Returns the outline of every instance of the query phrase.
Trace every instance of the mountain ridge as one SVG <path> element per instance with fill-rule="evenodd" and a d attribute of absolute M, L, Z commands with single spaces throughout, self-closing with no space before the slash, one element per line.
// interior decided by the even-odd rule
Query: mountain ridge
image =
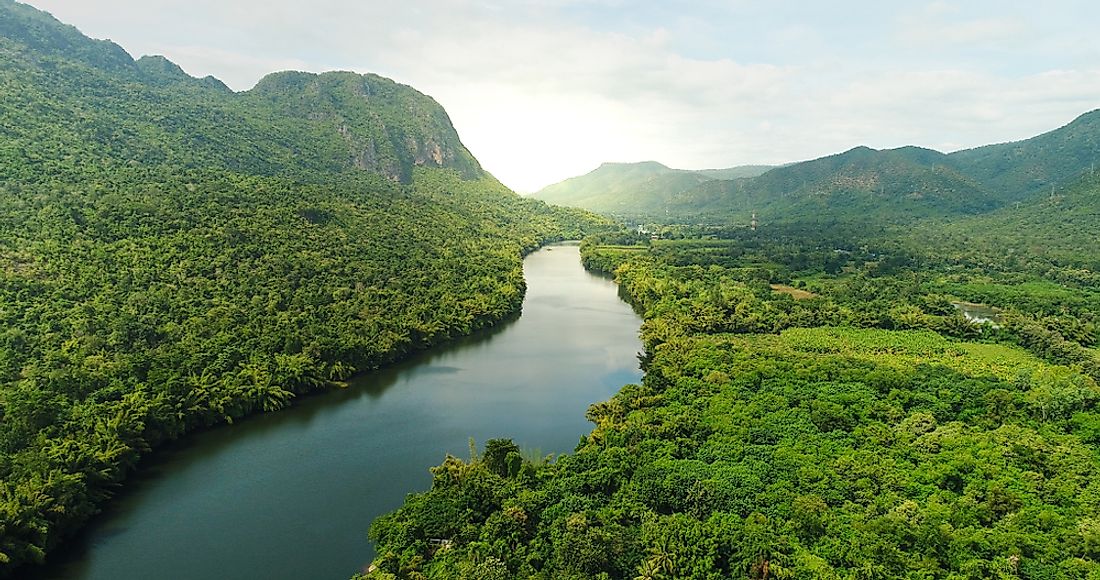
<path fill-rule="evenodd" d="M 1068 185 L 1081 176 L 1084 169 L 1094 165 L 1100 158 L 1100 107 L 1081 114 L 1062 126 L 1026 139 L 977 147 L 950 153 L 949 157 L 968 166 L 968 171 L 977 178 L 987 182 L 991 188 L 1007 190 L 1006 202 L 1015 202 L 1051 186 Z"/>
<path fill-rule="evenodd" d="M 621 215 L 635 213 L 638 207 L 649 208 L 653 211 L 661 211 L 678 196 L 708 182 L 718 179 L 717 175 L 756 175 L 767 170 L 771 166 L 741 166 L 724 169 L 690 170 L 675 169 L 655 161 L 636 162 L 605 162 L 589 173 L 547 186 L 530 196 L 552 203 L 579 207 Z"/>
<path fill-rule="evenodd" d="M 215 77 L 194 78 L 164 56 L 148 55 L 135 60 L 117 43 L 85 37 L 79 30 L 25 4 L 3 0 L 0 5 L 0 49 L 9 55 L 9 85 L 2 91 L 14 104 L 29 99 L 55 107 L 55 114 L 69 118 L 67 130 L 48 135 L 23 135 L 19 145 L 39 157 L 49 158 L 57 154 L 57 147 L 44 144 L 64 142 L 67 150 L 81 149 L 94 156 L 106 140 L 114 150 L 113 157 L 194 167 L 213 167 L 276 174 L 295 174 L 304 179 L 317 172 L 370 171 L 407 184 L 416 166 L 452 168 L 469 180 L 486 175 L 477 161 L 460 140 L 447 113 L 434 99 L 408 86 L 377 75 L 346 72 L 307 73 L 287 70 L 267 75 L 248 91 L 233 92 Z M 35 122 L 27 107 L 10 107 L 14 127 L 24 128 Z M 187 128 L 206 120 L 219 120 L 217 128 L 202 135 L 187 133 Z M 296 134 L 309 134 L 307 140 L 288 137 Z"/>
<path fill-rule="evenodd" d="M 1031 138 L 947 153 L 912 145 L 878 150 L 863 145 L 814 159 L 772 167 L 756 175 L 705 180 L 693 185 L 652 181 L 645 186 L 631 185 L 644 193 L 625 200 L 620 192 L 594 179 L 595 171 L 552 185 L 534 195 L 542 199 L 638 220 L 716 219 L 747 223 L 755 213 L 763 220 L 797 221 L 803 219 L 850 220 L 869 216 L 895 223 L 930 217 L 944 217 L 980 214 L 1026 199 L 1050 188 L 1066 187 L 1100 161 L 1100 109 L 1083 113 L 1067 124 Z"/>

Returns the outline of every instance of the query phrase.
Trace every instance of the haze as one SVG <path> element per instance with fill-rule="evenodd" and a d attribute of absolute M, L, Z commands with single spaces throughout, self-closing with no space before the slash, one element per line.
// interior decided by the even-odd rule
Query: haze
<path fill-rule="evenodd" d="M 152 0 L 31 0 L 32 4 L 96 37 L 112 39 L 134 54 L 164 54 L 195 76 L 215 75 L 236 90 L 247 90 L 264 74 L 280 69 L 373 71 L 433 95 L 448 111 L 465 143 L 489 171 L 515 190 L 527 192 L 592 169 L 604 161 L 657 160 L 683 169 L 804 160 L 863 144 L 878 148 L 914 144 L 946 151 L 1027 137 L 1067 122 L 1081 112 L 1100 106 L 1100 49 L 1092 29 L 1100 10 L 1093 2 L 829 2 L 630 2 L 611 0 L 540 0 L 536 1 L 418 0 L 399 2 Z"/>

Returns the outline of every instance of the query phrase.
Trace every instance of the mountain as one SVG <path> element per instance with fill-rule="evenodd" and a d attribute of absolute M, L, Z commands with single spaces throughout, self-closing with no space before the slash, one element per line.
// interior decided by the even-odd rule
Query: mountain
<path fill-rule="evenodd" d="M 969 175 L 982 183 L 1005 202 L 1016 202 L 1038 192 L 1048 191 L 1052 185 L 1056 187 L 1075 182 L 1085 171 L 1093 171 L 1100 158 L 1100 110 L 1094 110 L 1080 116 L 1070 123 L 1058 129 L 1022 141 L 992 145 L 951 153 L 950 158 Z"/>
<path fill-rule="evenodd" d="M 760 166 L 681 173 L 653 163 L 627 171 L 611 163 L 585 176 L 570 179 L 534 194 L 538 198 L 609 214 L 666 221 L 714 220 L 747 223 L 755 212 L 761 222 L 828 221 L 907 223 L 930 217 L 945 218 L 979 214 L 1039 196 L 1073 183 L 1086 172 L 1093 172 L 1100 157 L 1100 109 L 1084 114 L 1062 128 L 1019 142 L 991 145 L 947 154 L 914 146 L 885 150 L 858 147 L 839 154 L 773 168 Z"/>
<path fill-rule="evenodd" d="M 408 183 L 416 166 L 456 169 L 466 178 L 477 178 L 483 173 L 478 163 L 462 144 L 445 111 L 430 97 L 380 76 L 338 72 L 319 74 L 286 71 L 266 76 L 251 90 L 235 94 L 214 78 L 194 79 L 164 57 L 144 57 L 135 62 L 122 48 L 107 41 L 92 40 L 33 8 L 6 0 L 0 4 L 0 49 L 4 54 L 4 112 L 11 121 L 0 132 L 13 146 L 6 154 L 23 156 L 8 161 L 23 164 L 32 156 L 49 156 L 63 142 L 66 151 L 86 157 L 123 157 L 144 162 L 306 177 L 310 174 L 365 170 Z M 42 124 L 42 111 L 54 122 Z"/>
<path fill-rule="evenodd" d="M 748 222 L 754 212 L 766 220 L 858 218 L 874 215 L 893 221 L 932 215 L 972 214 L 990 209 L 997 205 L 980 183 L 966 175 L 952 158 L 936 151 L 914 147 L 878 151 L 862 146 L 843 153 L 779 167 L 746 166 L 722 170 L 685 171 L 672 169 L 655 162 L 632 164 L 605 164 L 593 172 L 545 188 L 533 196 L 546 201 L 630 218 L 664 220 L 730 220 Z"/>
<path fill-rule="evenodd" d="M 756 177 L 774 168 L 774 166 L 764 165 L 745 165 L 730 168 L 698 170 L 694 172 L 713 179 L 726 180 Z"/>
<path fill-rule="evenodd" d="M 1093 171 L 1100 156 L 1100 109 L 1082 115 L 1065 126 L 1023 141 L 987 146 L 946 154 L 923 148 L 909 147 L 880 151 L 860 147 L 842 154 L 779 168 L 754 179 L 703 185 L 699 190 L 685 193 L 681 204 L 672 206 L 674 211 L 729 212 L 743 220 L 753 207 L 768 214 L 767 219 L 793 221 L 810 216 L 827 216 L 839 219 L 857 220 L 872 217 L 895 222 L 930 217 L 962 216 L 985 213 L 1020 201 L 1048 195 L 1052 185 L 1056 191 L 1077 182 L 1083 174 Z"/>
<path fill-rule="evenodd" d="M 552 203 L 573 206 L 606 213 L 620 213 L 636 211 L 641 207 L 654 211 L 663 206 L 669 199 L 711 179 L 692 172 L 672 169 L 653 161 L 637 163 L 606 163 L 590 173 L 549 186 L 531 196 Z"/>
<path fill-rule="evenodd" d="M 389 363 L 413 351 L 493 325 L 518 312 L 524 290 L 521 255 L 548 240 L 577 237 L 608 224 L 585 212 L 556 208 L 516 195 L 486 173 L 462 144 L 443 108 L 427 95 L 374 74 L 282 72 L 267 76 L 251 90 L 236 94 L 215 78 L 193 78 L 163 56 L 135 59 L 114 43 L 91 39 L 47 14 L 9 0 L 0 0 L 0 329 L 0 576 L 11 575 L 20 565 L 42 561 L 50 550 L 96 513 L 143 456 L 164 443 L 201 428 L 284 407 L 296 396 L 337 386 L 354 373 Z"/>
<path fill-rule="evenodd" d="M 482 175 L 482 168 L 461 142 L 444 109 L 432 99 L 412 89 L 379 76 L 339 72 L 316 74 L 287 71 L 268 75 L 242 96 L 246 103 L 260 110 L 270 109 L 282 118 L 293 120 L 299 129 L 328 141 L 343 169 L 376 171 L 395 179 L 408 182 L 414 167 L 422 166 L 455 169 L 465 178 L 476 178 Z"/>
<path fill-rule="evenodd" d="M 971 214 L 989 210 L 996 206 L 996 201 L 980 184 L 963 173 L 948 156 L 932 150 L 913 147 L 885 150 L 858 147 L 843 153 L 776 168 L 754 178 L 712 181 L 684 193 L 668 205 L 675 215 L 721 216 L 747 222 L 755 212 L 762 221 L 790 221 L 796 219 L 844 219 L 865 220 L 872 218 L 893 221 L 940 215 Z"/>
<path fill-rule="evenodd" d="M 555 204 L 574 206 L 598 212 L 620 215 L 660 214 L 681 195 L 703 184 L 719 179 L 759 175 L 771 167 L 767 166 L 745 166 L 726 169 L 716 169 L 696 171 L 673 169 L 654 161 L 636 163 L 606 163 L 590 173 L 548 186 L 531 196 Z"/>

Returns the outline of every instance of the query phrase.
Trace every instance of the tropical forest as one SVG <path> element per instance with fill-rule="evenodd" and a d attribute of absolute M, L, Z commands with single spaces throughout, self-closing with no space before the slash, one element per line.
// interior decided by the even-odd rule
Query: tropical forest
<path fill-rule="evenodd" d="M 410 86 L 370 72 L 269 72 L 247 90 L 235 90 L 214 76 L 194 77 L 166 56 L 133 56 L 30 5 L 0 0 L 0 578 L 633 579 L 1059 579 L 1100 580 L 1100 139 L 1100 108 L 1021 140 L 943 152 L 922 146 L 850 148 L 804 161 L 686 170 L 655 162 L 602 162 L 598 168 L 522 196 L 481 166 L 438 101 Z"/>

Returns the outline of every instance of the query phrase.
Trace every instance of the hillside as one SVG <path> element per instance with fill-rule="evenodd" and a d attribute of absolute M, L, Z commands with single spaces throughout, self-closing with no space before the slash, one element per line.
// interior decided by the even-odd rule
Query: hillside
<path fill-rule="evenodd" d="M 913 230 L 909 238 L 914 245 L 920 244 L 946 259 L 976 267 L 996 264 L 1003 272 L 1031 271 L 1041 274 L 1058 271 L 1059 282 L 1078 284 L 1088 287 L 1100 284 L 1100 258 L 1096 250 L 1096 240 L 1100 239 L 1100 174 L 1087 174 L 1074 182 L 1066 185 L 1053 196 L 1043 193 L 990 213 L 941 226 L 922 224 Z"/>
<path fill-rule="evenodd" d="M 524 293 L 521 254 L 548 240 L 577 236 L 606 224 L 590 215 L 519 197 L 480 169 L 437 102 L 413 89 L 373 75 L 288 73 L 271 74 L 250 91 L 235 94 L 214 78 L 193 79 L 162 56 L 134 60 L 114 43 L 90 39 L 44 13 L 8 0 L 0 2 L 0 235 L 0 577 L 27 563 L 41 562 L 60 541 L 96 513 L 143 456 L 163 443 L 198 429 L 285 407 L 297 395 L 338 387 L 352 374 L 393 361 L 408 353 L 494 324 L 516 313 Z"/>
<path fill-rule="evenodd" d="M 60 150 L 69 153 L 59 170 L 76 159 L 108 161 L 122 159 L 145 163 L 309 178 L 313 175 L 365 169 L 407 183 L 415 166 L 455 169 L 468 179 L 481 176 L 480 166 L 460 141 L 445 111 L 432 99 L 411 88 L 377 76 L 337 72 L 321 74 L 285 72 L 268 75 L 249 91 L 235 94 L 214 78 L 194 79 L 163 57 L 144 57 L 136 62 L 117 44 L 85 38 L 79 32 L 30 7 L 5 0 L 0 5 L 0 52 L 4 57 L 3 114 L 8 121 L 0 130 L 7 146 L 1 154 L 4 167 L 31 166 L 40 156 L 46 162 Z"/>
<path fill-rule="evenodd" d="M 635 163 L 606 163 L 589 173 L 547 187 L 533 194 L 532 197 L 556 204 L 576 207 L 607 214 L 630 216 L 663 214 L 680 196 L 704 184 L 733 176 L 749 176 L 758 175 L 770 168 L 766 166 L 747 166 L 734 168 L 696 171 L 673 169 L 653 161 Z"/>
<path fill-rule="evenodd" d="M 685 193 L 668 205 L 675 215 L 719 216 L 746 223 L 755 212 L 762 222 L 810 220 L 859 220 L 883 222 L 908 221 L 923 217 L 979 213 L 994 208 L 997 202 L 979 183 L 969 178 L 944 154 L 931 150 L 913 147 L 879 151 L 864 147 L 858 147 L 843 153 L 777 168 L 755 178 L 713 181 Z"/>
<path fill-rule="evenodd" d="M 920 217 L 974 214 L 994 208 L 998 203 L 981 184 L 965 174 L 951 158 L 939 152 L 913 147 L 879 151 L 861 146 L 843 153 L 779 167 L 753 166 L 725 170 L 679 171 L 651 162 L 644 164 L 607 164 L 586 175 L 570 179 L 535 193 L 536 198 L 613 215 L 668 221 L 731 221 L 747 224 L 754 212 L 765 222 L 774 221 L 879 219 L 885 222 L 910 221 Z"/>
<path fill-rule="evenodd" d="M 693 184 L 686 174 L 654 164 L 627 173 L 610 164 L 591 173 L 551 186 L 535 195 L 541 199 L 610 214 L 668 222 L 703 221 L 747 223 L 756 212 L 761 223 L 812 221 L 834 223 L 841 222 L 910 223 L 927 218 L 953 218 L 984 213 L 1062 188 L 1095 169 L 1100 153 L 1100 111 L 1091 111 L 1063 127 L 1023 141 L 993 145 L 948 154 L 913 146 L 881 151 L 863 147 L 808 161 L 771 168 L 758 166 L 688 173 L 701 178 Z"/>
<path fill-rule="evenodd" d="M 1032 138 L 1016 142 L 992 145 L 952 153 L 949 157 L 970 176 L 982 183 L 1005 202 L 1012 202 L 1026 198 L 1030 194 L 1049 192 L 1051 184 L 1057 188 L 1076 181 L 1083 173 L 1094 171 L 1096 163 L 1100 160 L 1100 110 L 1094 110 L 1080 116 L 1067 125 Z"/>

